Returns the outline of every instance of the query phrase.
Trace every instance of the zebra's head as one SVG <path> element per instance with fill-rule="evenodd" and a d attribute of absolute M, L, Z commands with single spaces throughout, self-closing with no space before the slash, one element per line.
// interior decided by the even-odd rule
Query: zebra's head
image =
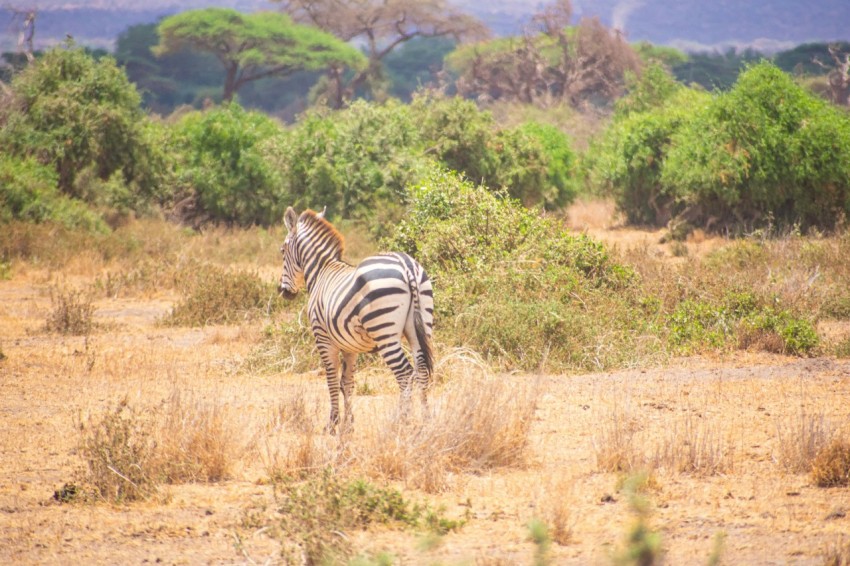
<path fill-rule="evenodd" d="M 280 280 L 278 290 L 281 295 L 287 299 L 293 299 L 300 290 L 304 283 L 304 274 L 303 267 L 299 261 L 297 231 L 298 215 L 292 207 L 288 207 L 285 213 L 284 220 L 287 231 L 287 234 L 280 250 L 283 257 L 283 271 Z"/>

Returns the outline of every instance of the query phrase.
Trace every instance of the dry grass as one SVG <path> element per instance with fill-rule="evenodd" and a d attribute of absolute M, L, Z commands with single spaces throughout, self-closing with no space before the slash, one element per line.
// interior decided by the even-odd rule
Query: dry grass
<path fill-rule="evenodd" d="M 684 417 L 669 415 L 651 427 L 647 426 L 646 411 L 640 412 L 628 402 L 607 407 L 598 418 L 596 431 L 591 440 L 596 460 L 596 468 L 601 471 L 630 474 L 641 473 L 652 479 L 656 470 L 662 470 L 674 474 L 688 474 L 696 476 L 709 476 L 727 472 L 732 469 L 734 452 L 731 443 L 724 439 L 717 424 L 699 415 L 693 409 L 687 409 Z"/>
<path fill-rule="evenodd" d="M 404 481 L 406 485 L 430 492 L 440 492 L 449 488 L 452 474 L 467 473 L 480 473 L 497 468 L 523 466 L 528 455 L 529 436 L 539 392 L 535 384 L 511 385 L 497 378 L 477 379 L 461 379 L 457 378 L 437 395 L 432 395 L 428 412 L 419 418 L 412 416 L 403 417 L 397 412 L 391 413 L 375 426 L 374 434 L 352 451 L 359 467 L 380 477 Z"/>
<path fill-rule="evenodd" d="M 609 407 L 597 419 L 597 427 L 591 439 L 596 461 L 596 468 L 601 471 L 608 472 L 625 472 L 630 473 L 635 470 L 647 468 L 648 460 L 637 444 L 636 436 L 640 429 L 640 423 L 635 410 L 627 401 L 624 405 L 616 404 Z"/>
<path fill-rule="evenodd" d="M 554 543 L 564 546 L 572 542 L 574 526 L 578 519 L 572 511 L 575 504 L 574 481 L 566 478 L 549 478 L 536 502 L 537 515 L 548 527 L 549 535 Z"/>
<path fill-rule="evenodd" d="M 80 453 L 86 466 L 79 478 L 82 485 L 96 498 L 116 502 L 124 502 L 145 499 L 158 494 L 163 483 L 214 482 L 231 477 L 234 465 L 245 451 L 235 430 L 233 416 L 221 405 L 208 403 L 188 397 L 176 388 L 167 401 L 157 408 L 144 410 L 131 406 L 125 397 L 113 410 L 98 416 L 90 416 L 78 426 L 81 432 Z"/>
<path fill-rule="evenodd" d="M 731 443 L 725 441 L 718 427 L 714 424 L 694 415 L 694 411 L 689 411 L 684 419 L 671 424 L 670 429 L 656 452 L 654 460 L 655 466 L 675 472 L 703 476 L 711 476 L 731 471 L 733 466 L 733 449 Z"/>
<path fill-rule="evenodd" d="M 760 352 L 735 352 L 666 361 L 663 368 L 633 360 L 634 370 L 584 375 L 497 375 L 472 351 L 439 349 L 431 422 L 415 412 L 405 424 L 396 422 L 397 386 L 383 365 L 358 372 L 358 385 L 372 394 L 357 397 L 355 430 L 333 438 L 322 431 L 328 415 L 326 384 L 316 371 L 294 376 L 283 364 L 260 371 L 242 363 L 256 347 L 267 323 L 258 319 L 228 327 L 191 329 L 157 326 L 154 318 L 169 308 L 180 286 L 173 276 L 193 262 L 212 262 L 228 269 L 257 272 L 272 282 L 279 270 L 278 240 L 263 231 L 160 232 L 127 226 L 122 238 L 136 231 L 134 251 L 113 241 L 90 253 L 64 258 L 62 277 L 83 289 L 108 272 L 115 273 L 112 295 L 97 288 L 94 321 L 111 320 L 110 330 L 86 337 L 40 333 L 51 304 L 44 290 L 56 282 L 60 253 L 12 259 L 11 280 L 0 280 L 0 337 L 4 358 L 0 364 L 0 466 L 0 563 L 151 563 L 189 556 L 199 562 L 280 562 L 283 543 L 279 499 L 284 475 L 294 487 L 330 468 L 340 486 L 362 479 L 418 501 L 417 484 L 439 493 L 428 497 L 451 517 L 470 516 L 467 524 L 431 549 L 421 550 L 418 533 L 384 524 L 341 530 L 353 553 L 372 558 L 391 553 L 397 563 L 529 564 L 536 550 L 525 526 L 535 516 L 545 523 L 553 543 L 547 550 L 550 563 L 609 563 L 629 524 L 626 495 L 611 490 L 624 473 L 600 471 L 596 452 L 606 438 L 632 438 L 610 453 L 625 455 L 623 468 L 650 466 L 668 441 L 684 452 L 715 448 L 734 437 L 734 465 L 719 475 L 676 471 L 677 461 L 705 462 L 708 456 L 673 458 L 654 472 L 674 474 L 645 494 L 655 500 L 651 525 L 663 528 L 665 560 L 673 565 L 704 561 L 716 532 L 728 532 L 722 561 L 739 564 L 786 562 L 847 564 L 846 542 L 826 557 L 824 549 L 844 527 L 843 488 L 815 489 L 812 477 L 785 474 L 777 431 L 781 425 L 788 444 L 805 444 L 806 432 L 792 433 L 796 407 L 827 424 L 847 421 L 850 395 L 846 361 L 829 358 L 793 358 Z M 659 302 L 687 297 L 696 281 L 708 295 L 721 292 L 725 282 L 699 270 L 701 257 L 688 241 L 689 257 L 677 261 L 646 251 L 636 265 L 659 290 Z M 106 478 L 103 499 L 127 502 L 132 484 L 104 465 L 108 464 L 139 487 L 151 488 L 143 471 L 156 470 L 156 490 L 139 495 L 144 502 L 126 505 L 45 505 L 52 493 L 68 502 L 86 491 L 73 472 L 95 454 L 98 477 Z M 814 307 L 823 282 L 836 275 L 834 239 L 823 239 L 799 257 L 809 267 L 791 265 L 772 271 L 781 279 L 785 269 L 811 270 L 817 253 L 821 271 L 810 287 Z M 736 281 L 767 282 L 768 265 L 759 251 L 775 245 L 769 241 L 756 247 L 751 264 L 743 247 L 727 258 L 743 260 L 726 271 Z M 153 443 L 173 435 L 173 459 L 191 484 L 168 484 Z M 180 256 L 175 268 L 118 278 L 143 261 L 166 263 Z M 209 482 L 218 475 L 195 468 L 200 458 L 221 471 L 222 453 L 230 464 L 226 482 Z M 536 408 L 531 419 L 517 400 L 527 388 Z M 468 446 L 486 434 L 506 448 Z M 263 510 L 255 520 L 240 524 L 246 507 Z M 204 438 L 221 437 L 227 449 L 213 449 Z M 792 294 L 809 284 L 801 277 L 787 287 Z M 620 400 L 618 425 L 614 423 L 612 399 Z M 320 365 L 314 355 L 303 362 L 312 371 Z M 86 436 L 94 440 L 88 453 L 79 445 Z M 793 262 L 791 248 L 776 256 Z M 829 307 L 837 314 L 844 308 L 838 299 Z M 835 336 L 847 336 L 839 318 Z M 478 427 L 483 433 L 472 434 L 461 427 Z M 268 260 L 261 248 L 270 241 Z M 123 409 L 114 402 L 127 396 Z"/>
<path fill-rule="evenodd" d="M 811 468 L 812 477 L 816 485 L 820 487 L 842 487 L 850 485 L 850 441 L 844 438 L 836 438 L 828 445 L 820 450 L 812 461 Z"/>
<path fill-rule="evenodd" d="M 54 332 L 66 335 L 89 335 L 93 328 L 93 321 L 94 307 L 92 303 L 92 296 L 91 291 L 75 289 L 62 290 L 57 287 L 51 287 L 50 294 L 52 309 L 48 314 L 45 323 L 45 329 L 49 332 Z"/>
<path fill-rule="evenodd" d="M 124 502 L 146 499 L 157 494 L 161 483 L 161 477 L 153 464 L 156 460 L 156 447 L 153 436 L 154 425 L 150 416 L 129 406 L 125 397 L 116 407 L 99 418 L 91 417 L 79 424 L 81 434 L 80 453 L 86 466 L 80 477 L 86 493 L 103 500 L 114 502 Z"/>
<path fill-rule="evenodd" d="M 794 415 L 777 420 L 776 424 L 777 442 L 777 452 L 774 457 L 779 464 L 787 471 L 793 473 L 805 473 L 811 471 L 812 463 L 817 455 L 828 445 L 833 435 L 832 425 L 822 412 L 807 413 L 800 411 Z"/>
<path fill-rule="evenodd" d="M 827 546 L 824 551 L 822 558 L 823 558 L 822 566 L 850 566 L 850 541 L 846 541 L 842 539 Z"/>
<path fill-rule="evenodd" d="M 183 392 L 176 387 L 165 403 L 155 431 L 157 448 L 155 469 L 169 483 L 200 482 L 215 482 L 232 477 L 235 464 L 240 458 L 245 449 L 235 427 L 237 422 L 223 404 L 207 402 Z"/>

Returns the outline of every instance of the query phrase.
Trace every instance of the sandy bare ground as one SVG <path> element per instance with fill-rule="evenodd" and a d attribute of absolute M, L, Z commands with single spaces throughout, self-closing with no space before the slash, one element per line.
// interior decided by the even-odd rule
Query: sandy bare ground
<path fill-rule="evenodd" d="M 242 360 L 256 347 L 263 321 L 236 327 L 172 329 L 156 325 L 175 297 L 97 300 L 95 318 L 100 325 L 89 338 L 52 335 L 41 330 L 51 302 L 36 279 L 27 274 L 0 282 L 0 346 L 6 358 L 0 362 L 0 564 L 280 563 L 280 542 L 245 518 L 275 505 L 273 490 L 266 481 L 275 446 L 267 433 L 278 400 L 297 391 L 315 398 L 324 414 L 325 384 L 316 373 L 297 375 L 238 371 Z M 362 553 L 390 552 L 399 564 L 532 564 L 534 549 L 527 526 L 530 520 L 559 508 L 570 531 L 563 544 L 553 544 L 550 557 L 553 564 L 608 564 L 622 546 L 634 517 L 622 485 L 624 474 L 600 471 L 598 458 L 618 437 L 632 455 L 659 462 L 644 496 L 650 504 L 649 525 L 661 533 L 667 564 L 705 564 L 718 536 L 723 536 L 722 557 L 724 564 L 822 564 L 825 550 L 850 534 L 850 488 L 817 488 L 808 474 L 787 472 L 779 463 L 783 448 L 780 431 L 792 431 L 799 419 L 812 415 L 835 430 L 850 424 L 850 360 L 804 359 L 742 352 L 727 357 L 680 359 L 665 367 L 580 375 L 492 375 L 512 387 L 535 380 L 542 391 L 535 414 L 528 463 L 519 467 L 451 476 L 449 491 L 430 495 L 400 486 L 411 497 L 443 505 L 449 517 L 469 516 L 468 524 L 425 550 L 419 533 L 381 528 L 349 535 Z M 230 481 L 167 486 L 167 497 L 128 505 L 56 503 L 51 496 L 79 471 L 79 422 L 113 408 L 122 397 L 135 407 L 157 407 L 175 391 L 229 408 L 243 448 Z M 363 374 L 377 394 L 359 398 L 356 434 L 365 434 L 378 415 L 392 407 L 397 399 L 390 375 L 374 369 Z M 664 463 L 663 448 L 689 437 L 697 452 L 717 469 L 712 473 L 678 470 Z"/>

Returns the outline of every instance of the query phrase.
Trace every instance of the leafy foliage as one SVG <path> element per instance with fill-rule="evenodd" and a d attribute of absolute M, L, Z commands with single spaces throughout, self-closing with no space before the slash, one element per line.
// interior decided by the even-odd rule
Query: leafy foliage
<path fill-rule="evenodd" d="M 669 187 L 678 187 L 690 202 L 702 208 L 700 218 L 734 219 L 744 223 L 756 223 L 770 216 L 782 222 L 831 228 L 850 210 L 850 180 L 847 175 L 850 165 L 850 118 L 821 100 L 807 93 L 773 65 L 764 63 L 752 67 L 743 73 L 732 90 L 716 97 L 671 137 L 671 148 L 664 167 L 662 182 Z"/>
<path fill-rule="evenodd" d="M 296 24 L 285 14 L 270 12 L 242 14 L 233 9 L 219 8 L 186 11 L 164 19 L 159 25 L 160 43 L 154 50 L 158 54 L 174 53 L 188 47 L 215 55 L 223 65 L 225 72 L 223 99 L 228 102 L 243 84 L 272 75 L 281 76 L 304 70 L 319 70 L 334 65 L 356 68 L 365 65 L 365 58 L 355 49 L 330 34 L 311 27 Z"/>
<path fill-rule="evenodd" d="M 138 93 L 111 57 L 95 60 L 79 47 L 69 44 L 51 50 L 15 77 L 11 87 L 14 93 L 12 105 L 1 111 L 5 124 L 0 133 L 0 150 L 24 157 L 31 157 L 56 169 L 58 188 L 69 196 L 86 197 L 75 183 L 80 172 L 89 168 L 98 179 L 107 180 L 119 172 L 132 192 L 143 198 L 151 198 L 161 191 L 162 176 L 156 149 L 147 134 Z"/>
<path fill-rule="evenodd" d="M 490 114 L 480 112 L 472 102 L 419 93 L 410 106 L 391 101 L 380 105 L 359 100 L 343 111 L 316 110 L 306 113 L 290 132 L 267 147 L 269 158 L 283 174 L 283 185 L 297 207 L 328 208 L 328 215 L 371 220 L 378 234 L 401 217 L 401 207 L 408 199 L 408 188 L 422 178 L 431 160 L 439 161 L 473 179 L 482 179 L 487 186 L 503 190 L 531 205 L 555 206 L 572 200 L 574 188 L 571 167 L 574 157 L 566 136 L 554 128 L 532 123 L 516 129 L 499 129 Z"/>
<path fill-rule="evenodd" d="M 608 340 L 629 340 L 644 322 L 634 313 L 637 306 L 629 303 L 628 292 L 610 301 L 594 301 L 614 289 L 628 289 L 636 282 L 633 271 L 614 262 L 604 247 L 586 236 L 572 236 L 555 221 L 541 216 L 511 200 L 474 186 L 448 171 L 434 171 L 413 193 L 412 210 L 383 247 L 413 254 L 427 268 L 439 293 L 436 316 L 437 323 L 454 325 L 438 329 L 442 338 L 463 346 L 468 346 L 510 367 L 536 368 L 542 365 L 557 368 L 616 364 L 613 358 L 589 356 L 588 352 L 601 337 L 601 323 L 623 329 Z"/>
<path fill-rule="evenodd" d="M 20 158 L 9 155 L 0 155 L 0 218 L 0 222 L 19 220 L 39 223 L 47 221 L 53 221 L 70 228 L 75 227 L 101 231 L 106 228 L 99 217 L 78 201 L 60 193 L 57 188 L 57 177 L 53 169 L 39 164 L 32 158 Z"/>
<path fill-rule="evenodd" d="M 172 146 L 180 155 L 181 166 L 180 179 L 183 186 L 176 198 L 188 198 L 191 202 L 190 214 L 196 220 L 209 220 L 230 224 L 249 225 L 253 224 L 268 225 L 280 221 L 287 203 L 286 194 L 281 187 L 280 175 L 265 157 L 264 144 L 270 143 L 284 132 L 275 121 L 260 113 L 246 111 L 237 104 L 228 104 L 205 112 L 192 112 L 184 116 L 174 127 Z"/>
<path fill-rule="evenodd" d="M 664 95 L 661 106 L 633 102 L 647 90 L 639 87 L 621 107 L 633 109 L 619 113 L 587 162 L 588 176 L 598 189 L 612 192 L 631 222 L 665 224 L 675 216 L 711 227 L 730 226 L 742 229 L 776 222 L 833 229 L 850 211 L 850 117 L 796 85 L 791 78 L 767 62 L 749 68 L 729 92 L 710 95 L 687 89 L 672 89 L 672 95 Z"/>
<path fill-rule="evenodd" d="M 366 528 L 374 524 L 379 524 L 404 528 L 425 529 L 439 535 L 460 528 L 463 524 L 463 520 L 453 520 L 443 517 L 441 510 L 435 511 L 426 504 L 413 503 L 392 487 L 378 487 L 363 479 L 344 481 L 327 468 L 318 477 L 302 482 L 287 481 L 277 485 L 281 492 L 280 517 L 280 530 L 286 544 L 284 554 L 291 553 L 293 560 L 299 553 L 298 562 L 304 561 L 309 564 L 336 563 L 349 556 L 352 551 L 346 531 Z"/>
<path fill-rule="evenodd" d="M 392 101 L 382 105 L 358 101 L 345 110 L 333 112 L 319 110 L 308 112 L 280 143 L 270 150 L 270 155 L 283 174 L 283 186 L 298 208 L 311 207 L 320 210 L 327 205 L 329 215 L 351 218 L 370 218 L 379 209 L 404 201 L 405 187 L 416 178 L 425 161 L 416 150 L 422 145 L 408 106 Z M 396 208 L 383 213 L 392 217 L 392 213 Z"/>

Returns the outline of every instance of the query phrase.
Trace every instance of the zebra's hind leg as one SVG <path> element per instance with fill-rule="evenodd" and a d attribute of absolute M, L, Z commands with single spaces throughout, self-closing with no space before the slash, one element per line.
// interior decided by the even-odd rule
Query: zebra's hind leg
<path fill-rule="evenodd" d="M 431 379 L 432 377 L 425 359 L 425 354 L 420 350 L 414 350 L 414 357 L 416 365 L 415 374 L 416 386 L 420 393 L 421 403 L 423 408 L 424 414 L 427 414 L 428 404 L 427 395 L 431 385 Z"/>
<path fill-rule="evenodd" d="M 324 366 L 329 393 L 330 401 L 330 412 L 329 421 L 326 427 L 326 431 L 331 434 L 335 433 L 336 428 L 339 423 L 339 399 L 340 387 L 339 364 L 339 349 L 333 346 L 325 343 L 316 343 Z"/>
<path fill-rule="evenodd" d="M 342 355 L 342 382 L 341 387 L 344 400 L 344 416 L 343 427 L 352 427 L 354 420 L 353 414 L 354 384 L 355 384 L 353 376 L 355 370 L 357 358 L 357 354 L 344 352 Z"/>
<path fill-rule="evenodd" d="M 409 413 L 410 400 L 412 389 L 412 379 L 414 370 L 407 357 L 403 349 L 400 340 L 384 344 L 379 346 L 379 350 L 383 360 L 392 371 L 400 389 L 400 413 L 405 416 Z"/>

